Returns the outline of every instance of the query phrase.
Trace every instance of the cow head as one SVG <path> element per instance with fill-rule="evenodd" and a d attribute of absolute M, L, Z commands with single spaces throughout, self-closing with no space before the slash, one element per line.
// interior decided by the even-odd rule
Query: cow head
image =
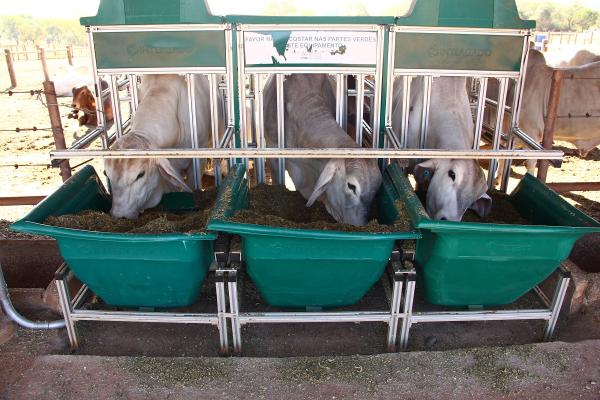
<path fill-rule="evenodd" d="M 192 192 L 168 159 L 145 159 L 125 158 L 123 159 L 105 159 L 105 174 L 110 179 L 112 199 L 111 215 L 115 218 L 135 218 L 146 209 L 154 207 L 159 203 L 164 193 L 182 190 Z M 129 133 L 118 140 L 112 148 L 117 149 L 135 149 L 152 148 L 145 137 L 135 133 Z"/>
<path fill-rule="evenodd" d="M 87 85 L 80 83 L 72 88 L 73 97 L 72 104 L 73 111 L 69 114 L 68 118 L 78 119 L 80 127 L 85 124 L 95 125 L 97 124 L 96 111 L 95 97 L 89 89 Z M 79 111 L 82 111 L 82 116 L 78 117 Z"/>
<path fill-rule="evenodd" d="M 473 209 L 482 217 L 486 217 L 491 208 L 492 200 L 486 193 L 487 186 L 484 174 L 476 160 L 438 159 L 431 159 L 415 166 L 414 171 L 415 180 L 420 184 L 429 183 L 426 202 L 427 212 L 432 219 L 439 220 L 460 221 L 465 211 L 469 208 Z"/>
<path fill-rule="evenodd" d="M 328 212 L 339 222 L 343 222 L 355 225 L 365 225 L 368 221 L 370 206 L 375 195 L 381 183 L 381 174 L 375 160 L 369 159 L 331 159 L 326 164 L 318 180 L 306 206 L 311 206 L 317 198 L 323 202 Z"/>

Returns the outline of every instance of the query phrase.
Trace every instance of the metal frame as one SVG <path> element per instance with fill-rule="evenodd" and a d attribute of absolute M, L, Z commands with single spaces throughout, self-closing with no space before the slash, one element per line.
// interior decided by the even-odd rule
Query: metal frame
<path fill-rule="evenodd" d="M 229 254 L 227 274 L 229 301 L 229 311 L 227 315 L 231 321 L 234 354 L 239 355 L 243 353 L 241 333 L 241 328 L 244 324 L 259 323 L 320 323 L 371 322 L 384 322 L 388 324 L 388 332 L 386 342 L 388 351 L 395 351 L 399 322 L 403 320 L 401 331 L 404 332 L 407 328 L 407 319 L 410 314 L 406 301 L 401 310 L 402 298 L 408 294 L 407 290 L 404 285 L 404 276 L 409 271 L 404 268 L 403 262 L 407 260 L 400 252 L 394 251 L 380 280 L 384 288 L 389 307 L 387 311 L 340 311 L 318 312 L 245 312 L 240 307 L 243 294 L 239 284 L 244 265 L 241 253 L 233 252 Z"/>
<path fill-rule="evenodd" d="M 416 273 L 415 269 L 403 271 L 406 287 L 405 307 L 407 307 L 407 315 L 403 322 L 400 338 L 400 348 L 406 351 L 411 325 L 416 323 L 437 322 L 482 321 L 517 320 L 545 320 L 546 324 L 542 338 L 543 342 L 549 341 L 554 331 L 558 318 L 569 284 L 571 273 L 561 264 L 555 271 L 558 275 L 558 282 L 551 302 L 537 285 L 532 289 L 540 301 L 547 308 L 518 310 L 458 311 L 424 312 L 414 312 L 412 308 L 416 283 Z M 416 260 L 411 261 L 417 265 Z"/>
<path fill-rule="evenodd" d="M 72 349 L 77 349 L 80 344 L 75 322 L 80 321 L 144 322 L 169 323 L 202 324 L 217 326 L 219 333 L 221 355 L 227 355 L 229 351 L 228 347 L 226 301 L 223 266 L 225 265 L 223 253 L 215 253 L 215 258 L 208 270 L 215 272 L 216 302 L 217 313 L 179 313 L 144 311 L 117 311 L 87 310 L 82 307 L 85 300 L 92 291 L 84 284 L 73 299 L 70 295 L 67 278 L 71 270 L 66 263 L 62 264 L 55 274 L 55 279 L 62 311 L 70 343 Z"/>
<path fill-rule="evenodd" d="M 393 69 L 396 32 L 457 33 L 463 34 L 528 35 L 525 31 L 463 28 L 389 27 L 389 46 L 385 46 L 386 27 L 382 25 L 237 25 L 225 24 L 220 25 L 152 25 L 92 27 L 87 29 L 93 70 L 97 88 L 101 88 L 99 75 L 110 75 L 116 131 L 111 137 L 107 132 L 102 101 L 97 101 L 99 130 L 96 135 L 103 134 L 103 150 L 55 150 L 50 153 L 51 159 L 84 158 L 183 158 L 212 157 L 215 161 L 222 158 L 241 158 L 248 168 L 249 158 L 255 159 L 256 183 L 265 182 L 264 158 L 280 158 L 280 184 L 285 177 L 285 158 L 419 158 L 465 158 L 492 159 L 493 171 L 498 159 L 562 159 L 562 152 L 547 150 L 513 150 L 510 139 L 506 150 L 500 150 L 501 132 L 495 134 L 493 151 L 479 151 L 477 142 L 470 151 L 405 149 L 408 121 L 409 75 L 425 75 L 425 91 L 421 132 L 421 146 L 425 147 L 432 80 L 434 76 L 473 76 L 481 79 L 476 117 L 476 139 L 480 135 L 485 96 L 485 84 L 489 76 L 501 78 L 504 83 L 496 121 L 502 123 L 504 112 L 506 85 L 509 78 L 517 79 L 516 100 L 520 99 L 527 51 L 524 45 L 521 71 L 497 71 Z M 242 352 L 241 325 L 251 323 L 323 322 L 388 322 L 387 346 L 390 350 L 395 348 L 399 329 L 401 348 L 406 349 L 411 323 L 468 320 L 543 319 L 549 321 L 543 340 L 548 340 L 552 334 L 569 280 L 564 271 L 553 300 L 547 310 L 417 313 L 412 312 L 416 273 L 401 266 L 409 258 L 393 253 L 382 279 L 392 278 L 383 284 L 390 302 L 388 311 L 279 313 L 246 313 L 240 310 L 239 274 L 242 263 L 241 254 L 233 252 L 225 262 L 221 253 L 214 269 L 217 294 L 217 314 L 144 313 L 91 311 L 79 309 L 87 290 L 86 286 L 74 299 L 70 299 L 66 283 L 67 265 L 62 266 L 57 276 L 57 284 L 71 345 L 77 348 L 78 340 L 75 325 L 76 320 L 94 320 L 144 322 L 198 323 L 217 325 L 220 333 L 221 352 L 227 352 L 227 319 L 231 320 L 234 353 Z M 111 141 L 123 134 L 116 75 L 129 75 L 130 99 L 131 113 L 135 113 L 137 105 L 137 74 L 170 73 L 187 74 L 190 97 L 190 120 L 193 128 L 196 122 L 192 73 L 210 74 L 211 100 L 211 114 L 213 121 L 213 149 L 114 150 L 107 150 Z M 347 104 L 346 74 L 357 75 L 356 101 L 357 105 L 357 144 L 363 144 L 363 136 L 371 138 L 371 148 L 345 149 L 285 149 L 283 118 L 283 76 L 290 73 L 329 73 L 337 76 L 336 117 L 341 127 L 346 126 Z M 197 31 L 221 29 L 225 31 L 226 67 L 96 69 L 93 32 Z M 248 31 L 279 31 L 365 31 L 377 33 L 376 61 L 374 66 L 361 67 L 340 65 L 334 66 L 246 66 L 244 33 Z M 276 74 L 278 98 L 278 149 L 265 149 L 262 82 L 266 74 Z M 396 75 L 403 75 L 405 80 L 403 97 L 404 109 L 401 133 L 397 141 L 391 126 L 393 80 Z M 226 74 L 226 132 L 221 142 L 215 140 L 216 94 L 218 90 L 217 74 Z M 372 97 L 372 121 L 363 121 L 366 74 L 374 77 L 374 81 L 367 90 Z M 251 120 L 255 120 L 254 109 L 256 105 L 256 143 L 248 143 L 246 103 L 250 99 Z M 386 102 L 385 128 L 380 129 L 382 101 Z M 519 105 L 515 100 L 512 124 L 515 131 Z M 235 123 L 239 123 L 239 149 L 234 141 Z M 384 134 L 384 148 L 380 149 L 380 131 Z M 239 106 L 239 115 L 235 116 L 235 101 Z M 215 178 L 221 178 L 215 162 Z M 246 87 L 247 76 L 251 82 L 248 94 Z M 383 63 L 386 50 L 388 54 L 387 66 Z M 225 307 L 228 294 L 229 312 Z M 224 286 L 225 277 L 227 281 L 227 294 Z M 238 70 L 234 77 L 234 63 Z"/>

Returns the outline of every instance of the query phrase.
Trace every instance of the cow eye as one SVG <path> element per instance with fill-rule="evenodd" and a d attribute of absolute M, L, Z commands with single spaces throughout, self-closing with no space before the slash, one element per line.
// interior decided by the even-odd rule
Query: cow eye
<path fill-rule="evenodd" d="M 145 171 L 144 171 L 139 174 L 138 175 L 136 178 L 136 181 L 143 177 L 145 175 Z"/>
<path fill-rule="evenodd" d="M 355 194 L 356 192 L 356 186 L 350 183 L 347 184 L 349 189 L 353 191 Z"/>
<path fill-rule="evenodd" d="M 455 180 L 455 174 L 453 170 L 449 170 L 448 175 L 454 182 Z"/>

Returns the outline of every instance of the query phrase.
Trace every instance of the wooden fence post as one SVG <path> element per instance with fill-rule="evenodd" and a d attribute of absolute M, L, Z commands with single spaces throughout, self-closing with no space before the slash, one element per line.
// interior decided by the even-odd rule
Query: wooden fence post
<path fill-rule="evenodd" d="M 67 47 L 67 53 L 68 61 L 69 65 L 73 66 L 73 45 L 71 44 L 70 43 Z"/>
<path fill-rule="evenodd" d="M 56 149 L 61 150 L 66 149 L 66 146 L 63 129 L 61 121 L 60 112 L 56 95 L 54 84 L 52 81 L 46 80 L 43 84 L 44 91 L 49 113 Z M 61 175 L 64 183 L 71 175 L 70 164 L 68 160 L 64 160 L 60 165 Z"/>
<path fill-rule="evenodd" d="M 13 60 L 10 49 L 5 49 L 5 58 L 7 63 L 9 75 L 10 76 L 11 86 L 13 88 L 17 86 L 17 83 L 16 76 L 13 63 Z"/>
<path fill-rule="evenodd" d="M 555 69 L 553 72 L 548 105 L 548 111 L 545 123 L 543 135 L 542 146 L 549 151 L 552 147 L 555 123 L 556 120 L 561 90 L 564 74 L 564 70 Z M 545 183 L 547 178 L 548 162 L 545 160 L 539 160 L 537 179 Z"/>
<path fill-rule="evenodd" d="M 35 45 L 38 57 L 38 60 L 41 59 L 41 56 L 39 51 L 40 47 L 39 45 Z"/>
<path fill-rule="evenodd" d="M 42 47 L 39 48 L 40 54 L 40 59 L 41 59 L 44 76 L 46 81 L 50 81 L 50 79 L 46 63 L 45 49 Z"/>

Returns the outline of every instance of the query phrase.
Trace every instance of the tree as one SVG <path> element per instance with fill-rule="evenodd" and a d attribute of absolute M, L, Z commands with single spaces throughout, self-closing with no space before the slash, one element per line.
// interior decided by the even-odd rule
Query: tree
<path fill-rule="evenodd" d="M 393 5 L 389 6 L 386 10 L 384 10 L 382 15 L 391 16 L 402 16 L 406 15 L 409 11 L 410 9 L 411 1 L 403 1 Z"/>
<path fill-rule="evenodd" d="M 574 25 L 580 26 L 582 32 L 588 29 L 595 24 L 598 19 L 600 13 L 597 11 L 589 9 L 584 9 L 577 11 L 574 15 L 573 21 Z"/>
<path fill-rule="evenodd" d="M 38 24 L 24 24 L 21 30 L 21 37 L 25 42 L 30 41 L 34 44 L 41 41 L 44 36 L 44 29 Z"/>
<path fill-rule="evenodd" d="M 584 4 L 578 1 L 570 3 L 560 6 L 557 11 L 560 16 L 563 20 L 563 28 L 569 31 L 574 30 L 574 26 L 575 14 L 579 11 L 585 8 Z"/>
<path fill-rule="evenodd" d="M 348 4 L 344 6 L 340 13 L 340 15 L 345 16 L 369 16 L 369 14 L 365 5 L 361 3 L 355 3 L 351 4 Z"/>
<path fill-rule="evenodd" d="M 276 16 L 291 16 L 298 15 L 297 7 L 294 0 L 279 0 L 278 2 L 274 2 L 269 4 L 266 9 L 262 10 L 261 14 L 265 15 Z"/>
<path fill-rule="evenodd" d="M 2 31 L 6 34 L 8 38 L 14 40 L 19 45 L 20 32 L 25 22 L 24 18 L 22 16 L 4 15 L 3 14 L 1 22 L 1 27 Z"/>

